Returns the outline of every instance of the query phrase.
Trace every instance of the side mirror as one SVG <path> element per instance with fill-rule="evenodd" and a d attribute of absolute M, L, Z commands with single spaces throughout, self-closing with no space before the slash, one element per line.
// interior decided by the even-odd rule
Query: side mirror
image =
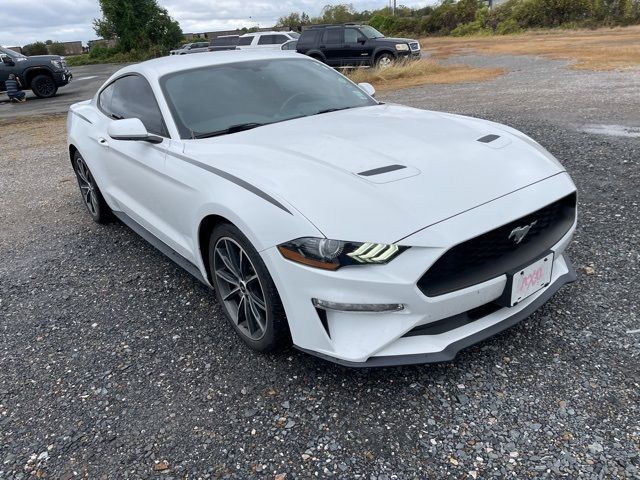
<path fill-rule="evenodd" d="M 362 83 L 358 83 L 358 86 L 366 93 L 371 97 L 375 97 L 375 88 L 369 83 L 364 82 Z"/>
<path fill-rule="evenodd" d="M 14 61 L 7 55 L 3 55 L 2 58 L 2 62 L 7 65 L 11 66 L 15 65 Z"/>
<path fill-rule="evenodd" d="M 156 144 L 160 143 L 163 141 L 162 137 L 150 134 L 147 131 L 141 120 L 137 118 L 128 118 L 130 119 L 113 120 L 108 127 L 108 134 L 113 140 L 134 141 L 143 141 Z"/>

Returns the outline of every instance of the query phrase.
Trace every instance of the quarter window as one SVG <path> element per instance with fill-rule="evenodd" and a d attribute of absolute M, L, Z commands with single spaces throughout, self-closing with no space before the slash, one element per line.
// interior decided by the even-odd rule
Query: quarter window
<path fill-rule="evenodd" d="M 145 126 L 148 132 L 157 135 L 168 137 L 159 107 L 149 84 L 143 77 L 136 75 L 128 75 L 113 82 L 100 93 L 99 106 L 105 114 L 115 119 L 134 118 L 140 119 Z"/>

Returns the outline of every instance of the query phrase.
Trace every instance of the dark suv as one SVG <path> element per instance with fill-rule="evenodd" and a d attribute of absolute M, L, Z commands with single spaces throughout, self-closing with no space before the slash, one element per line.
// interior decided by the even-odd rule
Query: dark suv
<path fill-rule="evenodd" d="M 63 57 L 55 55 L 44 55 L 28 57 L 14 51 L 0 47 L 0 92 L 6 90 L 5 82 L 10 74 L 15 74 L 19 79 L 24 89 L 31 89 L 35 95 L 41 98 L 53 97 L 57 92 L 58 88 L 67 84 L 72 81 L 72 75 Z"/>
<path fill-rule="evenodd" d="M 365 65 L 386 67 L 398 59 L 420 59 L 420 45 L 417 40 L 401 38 L 388 38 L 369 25 L 344 24 L 346 25 L 321 25 L 313 26 L 302 32 L 297 44 L 297 52 L 308 55 L 334 67 L 343 66 Z"/>

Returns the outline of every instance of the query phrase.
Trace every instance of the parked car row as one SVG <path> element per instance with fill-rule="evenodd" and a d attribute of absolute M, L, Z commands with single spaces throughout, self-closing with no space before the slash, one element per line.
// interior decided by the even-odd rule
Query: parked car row
<path fill-rule="evenodd" d="M 296 32 L 258 32 L 241 35 L 228 35 L 216 37 L 210 44 L 202 42 L 183 45 L 180 49 L 171 51 L 172 56 L 209 51 L 234 50 L 274 50 L 293 51 L 310 56 L 331 66 L 338 67 L 357 65 L 362 65 L 386 67 L 398 59 L 418 59 L 421 55 L 420 43 L 416 40 L 404 38 L 388 38 L 369 25 L 345 24 L 343 25 L 322 25 L 312 26 L 300 34 Z"/>

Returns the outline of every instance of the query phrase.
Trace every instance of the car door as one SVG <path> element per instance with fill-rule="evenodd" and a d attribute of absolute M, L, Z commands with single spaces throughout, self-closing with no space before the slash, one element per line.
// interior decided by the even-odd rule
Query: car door
<path fill-rule="evenodd" d="M 180 252 L 192 250 L 184 245 L 184 240 L 176 232 L 175 220 L 163 215 L 170 201 L 166 193 L 172 182 L 165 172 L 165 164 L 166 152 L 171 146 L 164 121 L 151 87 L 145 78 L 136 74 L 128 74 L 114 81 L 101 92 L 98 98 L 99 109 L 104 113 L 103 121 L 96 129 L 96 141 L 104 148 L 105 170 L 109 178 L 107 194 L 117 203 L 117 208 L 171 247 Z M 110 123 L 124 118 L 139 118 L 145 126 L 148 132 L 163 138 L 162 144 L 154 144 L 143 141 L 116 140 L 108 136 L 107 131 Z"/>
<path fill-rule="evenodd" d="M 6 54 L 0 53 L 0 90 L 6 90 L 5 82 L 8 78 L 9 74 L 14 73 L 18 76 L 15 59 L 10 56 Z"/>
<path fill-rule="evenodd" d="M 373 47 L 362 32 L 358 29 L 354 27 L 347 27 L 344 31 L 345 54 L 346 62 L 345 64 L 352 65 L 357 65 L 370 62 L 373 54 Z"/>
<path fill-rule="evenodd" d="M 322 52 L 324 53 L 327 64 L 331 66 L 342 66 L 345 61 L 344 32 L 344 27 L 329 27 L 324 30 L 319 47 Z"/>

